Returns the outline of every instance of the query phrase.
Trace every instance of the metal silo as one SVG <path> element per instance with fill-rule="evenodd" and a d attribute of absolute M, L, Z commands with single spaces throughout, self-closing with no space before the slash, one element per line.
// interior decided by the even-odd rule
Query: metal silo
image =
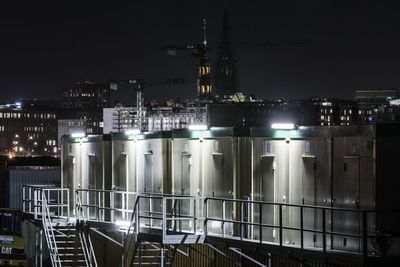
<path fill-rule="evenodd" d="M 62 186 L 70 188 L 71 206 L 72 210 L 75 210 L 75 193 L 76 189 L 104 189 L 104 185 L 108 182 L 104 181 L 111 175 L 109 165 L 111 156 L 109 152 L 111 144 L 109 135 L 97 135 L 95 136 L 83 136 L 79 137 L 69 136 L 64 136 L 62 140 Z M 81 201 L 85 204 L 90 204 L 97 205 L 99 201 L 93 193 Z M 89 213 L 93 216 L 94 209 Z"/>
<path fill-rule="evenodd" d="M 349 126 L 347 127 L 337 127 L 333 132 L 333 155 L 334 159 L 333 174 L 333 206 L 348 209 L 374 208 L 375 190 L 374 167 L 373 146 L 374 148 L 374 134 L 371 127 L 365 126 Z M 332 223 L 333 231 L 340 232 L 351 235 L 357 235 L 361 234 L 361 213 L 356 212 L 336 211 L 333 214 Z M 354 251 L 361 251 L 361 240 L 356 237 L 335 235 L 333 238 L 333 248 Z"/>

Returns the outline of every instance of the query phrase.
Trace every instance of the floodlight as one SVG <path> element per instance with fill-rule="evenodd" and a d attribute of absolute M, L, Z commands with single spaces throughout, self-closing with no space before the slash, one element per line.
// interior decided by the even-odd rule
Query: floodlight
<path fill-rule="evenodd" d="M 138 129 L 128 129 L 130 130 L 126 130 L 125 133 L 127 135 L 136 135 L 141 133 L 142 132 Z"/>
<path fill-rule="evenodd" d="M 74 138 L 81 138 L 85 137 L 85 133 L 83 132 L 75 132 L 77 133 L 73 133 L 70 135 Z"/>
<path fill-rule="evenodd" d="M 207 125 L 204 125 L 199 124 L 195 125 L 189 125 L 188 129 L 192 131 L 203 131 L 208 129 Z"/>
<path fill-rule="evenodd" d="M 286 130 L 290 130 L 295 129 L 295 125 L 292 123 L 273 123 L 271 126 L 272 129 Z"/>

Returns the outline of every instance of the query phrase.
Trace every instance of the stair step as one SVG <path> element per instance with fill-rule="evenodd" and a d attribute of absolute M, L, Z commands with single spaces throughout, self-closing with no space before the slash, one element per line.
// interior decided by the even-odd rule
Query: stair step
<path fill-rule="evenodd" d="M 86 267 L 87 266 L 85 261 L 61 261 L 61 264 L 63 267 L 66 266 L 64 267 L 68 266 L 75 267 L 80 266 L 78 267 L 82 266 Z"/>
<path fill-rule="evenodd" d="M 85 259 L 62 259 L 64 260 L 59 260 L 63 263 L 69 263 L 67 264 L 76 263 L 86 263 Z"/>
<path fill-rule="evenodd" d="M 75 244 L 80 244 L 79 240 L 72 240 L 69 239 L 65 240 L 56 240 L 55 243 L 60 244 L 73 244 L 77 243 Z"/>
<path fill-rule="evenodd" d="M 79 251 L 83 251 L 82 247 L 81 246 L 77 247 L 73 247 L 67 246 L 69 247 L 58 247 L 59 254 L 62 250 L 62 252 L 66 252 L 71 253 Z"/>
<path fill-rule="evenodd" d="M 78 240 L 79 242 L 80 238 L 78 237 L 71 237 L 63 236 L 65 237 L 61 236 L 58 236 L 60 237 L 56 237 L 55 239 L 60 241 L 67 240 L 73 240 L 71 241 Z"/>
<path fill-rule="evenodd" d="M 160 262 L 147 262 L 149 263 L 144 262 L 138 263 L 140 262 L 134 262 L 133 265 L 152 265 L 161 266 Z M 165 265 L 169 266 L 173 264 L 171 263 L 170 263 L 164 262 L 164 267 Z"/>
<path fill-rule="evenodd" d="M 58 253 L 60 257 L 67 257 L 78 256 L 76 257 L 84 256 L 84 254 L 82 253 Z"/>

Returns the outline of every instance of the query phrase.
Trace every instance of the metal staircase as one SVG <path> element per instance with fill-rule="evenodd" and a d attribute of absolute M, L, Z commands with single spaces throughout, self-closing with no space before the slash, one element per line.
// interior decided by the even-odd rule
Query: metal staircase
<path fill-rule="evenodd" d="M 60 261 L 60 266 L 89 266 L 86 260 L 83 245 L 82 247 L 81 237 L 80 233 L 76 229 L 75 224 L 65 224 L 63 225 L 52 227 L 55 234 L 55 241 L 58 252 L 58 254 Z"/>
<path fill-rule="evenodd" d="M 69 189 L 46 186 L 24 186 L 23 193 L 23 204 L 24 212 L 33 214 L 34 220 L 41 223 L 49 253 L 52 266 L 57 267 L 80 266 L 97 267 L 97 265 L 89 234 L 89 231 L 85 220 L 82 221 L 78 220 L 72 221 L 70 217 Z"/>

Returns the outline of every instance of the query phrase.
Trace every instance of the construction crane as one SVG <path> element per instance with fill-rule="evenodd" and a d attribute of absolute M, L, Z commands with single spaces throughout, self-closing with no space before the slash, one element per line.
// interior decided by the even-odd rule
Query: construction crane
<path fill-rule="evenodd" d="M 252 41 L 233 43 L 230 42 L 230 29 L 227 20 L 227 12 L 225 8 L 223 36 L 222 44 L 214 44 L 208 45 L 206 37 L 206 21 L 203 19 L 203 41 L 200 43 L 177 45 L 162 45 L 161 49 L 166 51 L 168 55 L 176 55 L 178 51 L 190 51 L 197 60 L 197 73 L 196 77 L 197 91 L 197 95 L 199 99 L 210 99 L 212 90 L 211 75 L 211 69 L 209 59 L 207 53 L 209 51 L 218 48 L 220 49 L 251 48 L 273 46 L 286 46 L 306 44 L 312 43 L 310 41 L 292 40 L 269 40 L 258 42 L 252 42 Z M 222 57 L 226 64 L 232 64 L 229 66 L 223 66 L 219 74 L 225 75 L 224 79 L 229 79 L 229 75 L 231 76 L 235 74 L 234 66 L 234 60 L 231 53 L 230 56 L 223 55 Z M 231 80 L 230 91 L 237 89 L 234 81 Z M 231 78 L 235 80 L 235 77 Z"/>
<path fill-rule="evenodd" d="M 196 78 L 197 95 L 199 99 L 210 99 L 212 90 L 211 79 L 211 65 L 208 58 L 207 53 L 209 49 L 207 44 L 206 29 L 206 25 L 207 23 L 205 19 L 203 19 L 203 24 L 202 31 L 203 39 L 202 43 L 187 44 L 181 45 L 163 45 L 160 49 L 166 50 L 169 55 L 176 55 L 178 50 L 185 51 L 191 51 L 193 56 L 198 60 L 198 66 Z"/>
<path fill-rule="evenodd" d="M 220 47 L 220 45 L 213 44 L 208 46 L 204 38 L 203 43 L 194 44 L 174 45 L 162 45 L 161 49 L 166 51 L 167 54 L 173 56 L 177 55 L 177 51 L 191 51 L 193 57 L 197 58 L 197 72 L 196 76 L 197 92 L 197 96 L 201 99 L 205 99 L 210 97 L 212 89 L 211 78 L 211 65 L 208 57 L 207 52 Z M 254 48 L 258 47 L 279 46 L 290 46 L 295 45 L 310 44 L 310 41 L 292 40 L 274 40 L 270 41 L 266 40 L 267 41 L 255 42 L 241 42 L 232 44 L 232 48 Z"/>
<path fill-rule="evenodd" d="M 185 84 L 188 80 L 184 78 L 168 78 L 166 79 L 141 79 L 119 80 L 114 80 L 110 81 L 110 84 L 113 84 L 115 89 L 120 85 L 124 85 L 134 89 L 136 92 L 136 109 L 137 107 L 136 116 L 136 124 L 134 119 L 132 127 L 136 128 L 142 132 L 147 129 L 144 113 L 144 89 L 148 87 L 162 85 L 170 85 Z"/>

